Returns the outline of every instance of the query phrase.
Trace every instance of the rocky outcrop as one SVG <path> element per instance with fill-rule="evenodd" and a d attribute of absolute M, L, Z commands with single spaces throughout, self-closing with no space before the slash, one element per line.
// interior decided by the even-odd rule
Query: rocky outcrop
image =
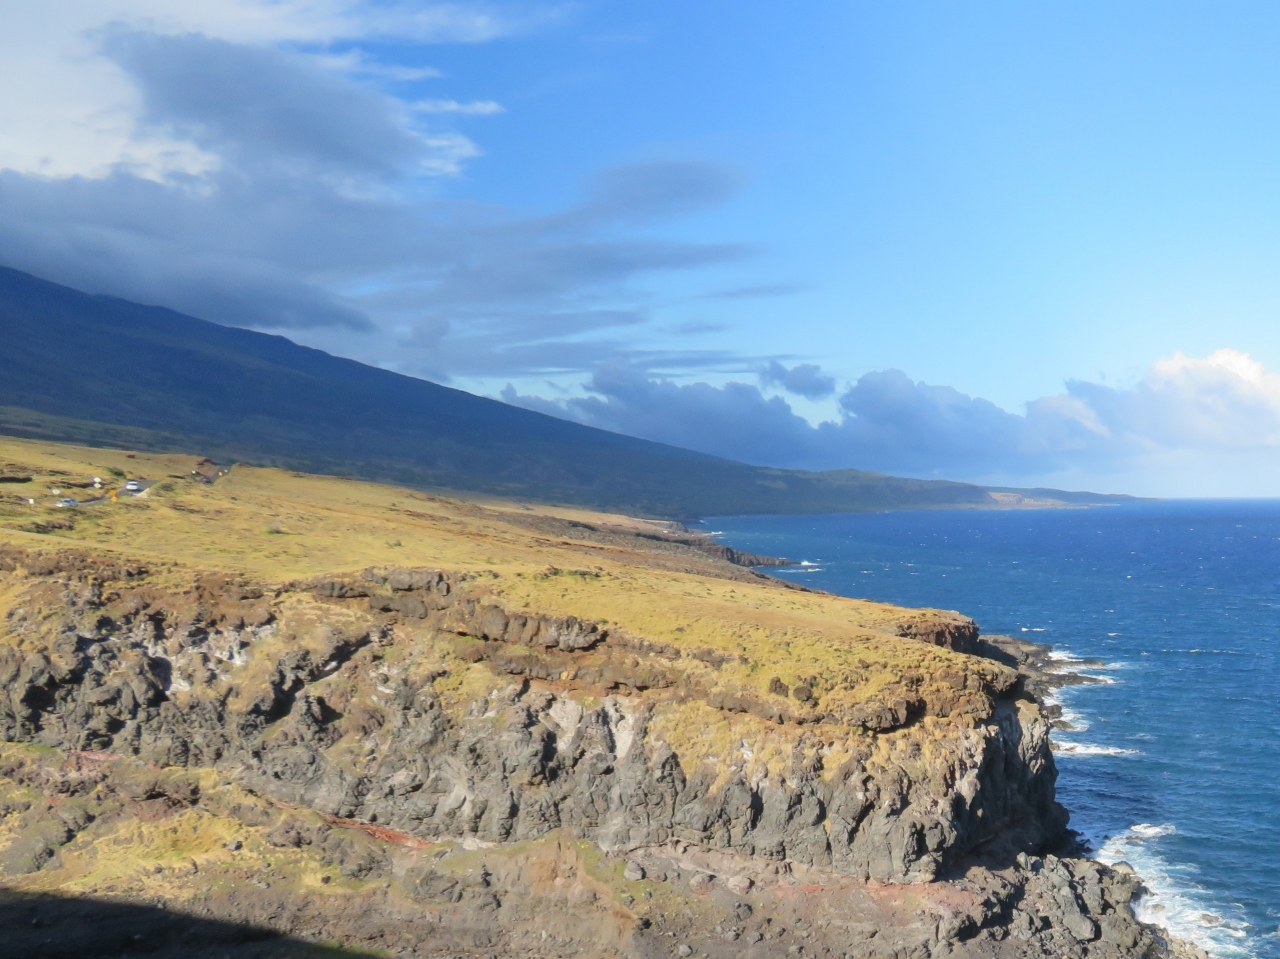
<path fill-rule="evenodd" d="M 1000 699 L 982 721 L 948 735 L 946 763 L 919 764 L 920 738 L 905 729 L 899 754 L 876 757 L 866 742 L 834 766 L 817 754 L 770 773 L 692 762 L 651 731 L 651 720 L 671 703 L 696 703 L 784 726 L 799 725 L 796 715 L 736 694 L 707 690 L 664 666 L 667 655 L 634 656 L 644 641 L 623 635 L 616 650 L 602 627 L 579 619 L 511 612 L 466 591 L 466 579 L 435 570 L 369 570 L 362 578 L 301 584 L 333 606 L 308 610 L 317 621 L 307 639 L 280 636 L 286 614 L 256 586 L 225 579 L 198 578 L 187 594 L 165 596 L 145 587 L 104 597 L 102 569 L 82 578 L 36 577 L 32 595 L 65 612 L 64 621 L 42 623 L 48 644 L 0 648 L 0 681 L 7 695 L 0 722 L 5 737 L 67 748 L 122 751 L 162 765 L 238 765 L 243 782 L 270 795 L 341 817 L 369 820 L 422 836 L 471 836 L 490 843 L 530 839 L 563 826 L 608 848 L 655 844 L 678 838 L 747 855 L 793 861 L 877 881 L 923 882 L 996 833 L 1017 832 L 1024 843 L 1044 843 L 1059 830 L 1063 816 L 1053 799 L 1053 770 L 1043 721 L 1013 701 Z M 433 674 L 410 658 L 394 669 L 377 666 L 404 623 L 424 623 L 457 659 L 518 680 L 479 696 L 462 716 L 445 711 Z M 365 694 L 380 705 L 359 725 L 335 703 Z M 890 729 L 912 721 L 904 706 L 900 715 L 861 717 L 863 729 Z M 835 717 L 819 713 L 801 717 L 815 735 L 839 735 Z M 28 609 L 9 623 L 19 636 L 39 629 Z M 354 764 L 347 748 L 358 737 L 371 754 Z M 580 694 L 605 694 L 594 706 Z"/>
<path fill-rule="evenodd" d="M 373 945 L 393 955 L 548 956 L 575 954 L 652 957 L 680 954 L 680 944 L 713 958 L 852 955 L 874 959 L 901 957 L 1107 959 L 1163 954 L 1159 941 L 1129 918 L 1130 903 L 1139 888 L 1132 876 L 1087 861 L 1025 856 L 1000 866 L 970 865 L 947 881 L 910 887 L 852 882 L 828 870 L 712 849 L 679 840 L 602 855 L 561 829 L 536 840 L 481 848 L 448 840 L 428 842 L 386 826 L 327 816 L 211 783 L 206 770 L 165 769 L 106 754 L 27 752 L 0 746 L 0 815 L 23 836 L 5 849 L 5 878 L 66 869 L 78 848 L 96 842 L 131 855 L 131 872 L 154 876 L 154 886 L 129 886 L 136 901 L 171 904 L 185 915 L 232 920 L 257 935 L 220 938 L 216 956 L 262 956 L 234 944 L 279 934 Z M 96 955 L 80 917 L 85 909 L 100 918 L 103 904 L 46 902 L 43 912 L 29 912 L 0 944 L 0 955 Z M 187 959 L 198 942 L 167 943 L 163 934 L 177 916 L 161 912 L 138 918 L 133 927 L 106 926 L 113 938 L 149 955 Z M 220 841 L 189 857 L 156 859 L 144 846 L 147 827 L 169 836 L 189 827 L 195 816 Z M 0 890 L 0 916 L 9 915 L 5 893 Z"/>
<path fill-rule="evenodd" d="M 726 546 L 706 536 L 685 531 L 687 535 L 665 534 L 637 534 L 642 538 L 688 546 L 704 554 L 737 566 L 750 567 L 777 567 L 793 565 L 791 560 L 784 558 L 751 553 Z"/>
<path fill-rule="evenodd" d="M 978 626 L 974 621 L 957 613 L 940 613 L 936 611 L 917 611 L 897 622 L 895 632 L 897 636 L 919 640 L 967 654 L 980 654 Z"/>
<path fill-rule="evenodd" d="M 1040 852 L 1061 836 L 1067 817 L 1056 801 L 1047 725 L 1033 702 L 1016 698 L 1015 673 L 958 673 L 915 697 L 862 705 L 863 715 L 823 707 L 793 693 L 735 691 L 711 684 L 724 654 L 669 646 L 574 617 L 503 608 L 474 578 L 430 569 L 372 569 L 359 576 L 324 578 L 271 589 L 232 577 L 198 576 L 183 585 L 128 564 L 11 553 L 0 562 L 23 593 L 7 624 L 17 642 L 0 646 L 0 730 L 5 740 L 133 757 L 158 768 L 211 769 L 275 803 L 417 842 L 528 843 L 565 835 L 613 854 L 694 849 L 727 862 L 770 865 L 775 878 L 803 873 L 835 882 L 933 884 L 947 876 L 969 876 L 972 896 L 988 904 L 921 939 L 925 951 L 988 931 L 1084 955 L 1082 944 L 1139 942 L 1142 934 L 1097 874 L 1051 858 L 1015 865 L 1015 854 Z M 962 651 L 978 640 L 970 620 L 905 618 L 898 635 Z M 312 827 L 278 825 L 270 840 L 288 848 L 321 843 Z M 352 875 L 363 878 L 391 868 L 371 853 L 352 852 Z M 983 857 L 990 880 L 973 879 L 973 856 Z M 725 740 L 714 755 L 701 748 L 707 737 Z M 424 875 L 413 888 L 435 890 L 438 881 Z M 1090 946 L 1088 955 L 1135 955 Z"/>

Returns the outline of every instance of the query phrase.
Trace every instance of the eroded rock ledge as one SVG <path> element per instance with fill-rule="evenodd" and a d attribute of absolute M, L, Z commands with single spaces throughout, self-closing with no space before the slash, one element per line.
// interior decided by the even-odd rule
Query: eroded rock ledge
<path fill-rule="evenodd" d="M 725 650 L 676 647 L 584 620 L 504 607 L 480 579 L 438 570 L 381 569 L 272 587 L 232 577 L 157 571 L 77 554 L 35 554 L 12 550 L 0 556 L 4 587 L 19 594 L 6 623 L 13 640 L 0 646 L 0 730 L 4 740 L 114 756 L 187 775 L 206 770 L 287 812 L 271 812 L 268 841 L 283 848 L 311 849 L 355 880 L 394 876 L 409 897 L 431 902 L 448 883 L 414 857 L 431 844 L 493 845 L 585 842 L 629 864 L 631 884 L 656 881 L 725 913 L 716 925 L 697 927 L 704 941 L 742 942 L 770 956 L 809 908 L 792 902 L 798 887 L 824 888 L 864 924 L 829 916 L 794 943 L 816 954 L 1138 956 L 1158 947 L 1127 906 L 1137 884 L 1096 864 L 1037 856 L 1061 837 L 1067 816 L 1056 802 L 1047 724 L 1010 669 L 956 657 L 952 667 L 876 688 L 862 703 L 814 678 L 791 686 L 770 675 L 771 663 L 731 662 Z M 978 647 L 977 629 L 963 617 L 910 615 L 894 629 L 902 643 L 926 643 L 967 654 Z M 659 933 L 683 930 L 682 920 L 647 908 L 628 891 L 633 954 L 669 952 Z M 49 836 L 31 868 L 45 868 L 75 831 Z M 750 890 L 787 923 L 750 922 Z M 731 665 L 753 682 L 723 680 Z M 897 930 L 888 942 L 871 927 Z"/>

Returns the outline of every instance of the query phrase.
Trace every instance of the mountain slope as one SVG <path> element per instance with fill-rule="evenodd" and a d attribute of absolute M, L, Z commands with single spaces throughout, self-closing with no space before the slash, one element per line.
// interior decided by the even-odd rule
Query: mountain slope
<path fill-rule="evenodd" d="M 401 483 L 609 508 L 670 517 L 763 512 L 827 512 L 952 505 L 991 505 L 993 500 L 982 487 L 960 483 L 903 479 L 853 470 L 820 473 L 761 468 L 590 428 L 299 346 L 285 338 L 213 324 L 168 310 L 81 292 L 0 267 L 0 431 L 16 435 L 173 451 L 193 451 L 224 459 Z"/>

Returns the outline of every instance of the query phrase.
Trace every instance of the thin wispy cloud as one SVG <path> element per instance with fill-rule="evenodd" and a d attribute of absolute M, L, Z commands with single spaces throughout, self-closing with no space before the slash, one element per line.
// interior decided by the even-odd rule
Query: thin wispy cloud
<path fill-rule="evenodd" d="M 500 104 L 494 101 L 475 101 L 464 103 L 454 100 L 444 100 L 437 99 L 419 101 L 412 104 L 412 109 L 421 113 L 436 114 L 450 114 L 472 116 L 489 116 L 505 112 L 505 108 Z"/>
<path fill-rule="evenodd" d="M 802 287 L 792 284 L 765 284 L 712 292 L 699 295 L 699 299 L 717 300 L 744 300 L 791 296 L 802 291 Z"/>
<path fill-rule="evenodd" d="M 326 67 L 355 75 L 393 81 L 401 83 L 410 83 L 431 79 L 443 78 L 443 72 L 432 66 L 419 66 L 413 67 L 400 64 L 381 62 L 369 56 L 364 50 L 352 49 L 339 54 L 318 54 L 314 57 L 316 62 Z"/>

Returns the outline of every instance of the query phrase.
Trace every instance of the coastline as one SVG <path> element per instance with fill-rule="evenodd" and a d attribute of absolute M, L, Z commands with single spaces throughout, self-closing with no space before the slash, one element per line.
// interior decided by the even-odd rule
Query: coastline
<path fill-rule="evenodd" d="M 450 954 L 571 956 L 602 937 L 614 945 L 589 955 L 662 959 L 678 943 L 713 959 L 856 956 L 871 959 L 1150 959 L 1170 952 L 1132 913 L 1138 877 L 1061 847 L 1068 814 L 1055 799 L 1050 720 L 1021 686 L 1051 680 L 980 657 L 974 620 L 946 610 L 852 600 L 743 567 L 755 554 L 687 542 L 653 525 L 602 515 L 478 507 L 401 490 L 239 468 L 232 483 L 163 485 L 145 506 L 111 513 L 112 527 L 83 523 L 55 541 L 18 528 L 0 566 L 13 642 L 0 662 L 11 692 L 0 785 L 22 801 L 11 835 L 44 837 L 6 877 L 15 892 L 82 889 L 270 925 L 279 909 L 295 917 L 277 930 L 405 948 L 451 936 Z M 152 864 L 151 837 L 177 817 L 198 819 L 211 838 L 189 859 L 117 878 L 81 849 Z M 89 812 L 64 829 L 59 805 L 38 800 L 71 773 L 85 777 Z M 115 681 L 121 661 L 145 666 L 137 692 Z M 122 559 L 116 543 L 150 544 L 145 557 Z M 122 827 L 138 838 L 134 848 L 113 844 Z M 208 545 L 216 536 L 224 551 L 210 569 Z"/>
<path fill-rule="evenodd" d="M 1015 870 L 1021 873 L 1028 893 L 1035 874 L 1064 866 L 1069 877 L 1083 861 L 1103 871 L 1100 879 L 1112 898 L 1127 905 L 1131 918 L 1150 938 L 1159 952 L 1150 952 L 1147 944 L 1134 942 L 1128 955 L 1161 956 L 1165 959 L 1216 959 L 1216 955 L 1192 940 L 1175 936 L 1165 926 L 1141 915 L 1143 900 L 1155 898 L 1149 883 L 1130 863 L 1119 857 L 1104 857 L 1101 842 L 1096 849 L 1090 836 L 1068 826 L 1061 841 L 1046 849 L 1043 857 L 1019 854 Z M 1057 693 L 1068 688 L 1107 684 L 1113 680 L 1077 671 L 1081 669 L 1105 670 L 1112 665 L 1103 660 L 1071 656 L 1050 645 L 1003 634 L 980 636 L 974 623 L 975 645 L 961 650 L 1010 666 L 1020 675 L 1018 691 L 1034 702 L 1052 732 L 1081 732 L 1088 728 L 1062 702 Z M 822 566 L 733 550 L 718 540 L 719 534 L 690 530 L 693 536 L 754 561 L 750 564 L 755 572 L 807 591 L 826 592 L 775 576 L 778 567 Z M 1054 755 L 1125 755 L 1131 751 L 1062 743 L 1049 736 L 1050 749 Z M 968 856 L 969 864 L 991 865 L 982 854 Z M 1083 915 L 1089 921 L 1101 919 L 1087 902 Z M 1057 913 L 1050 921 L 1060 925 L 1072 911 L 1068 905 L 1065 916 Z M 1008 929 L 1014 931 L 1018 916 L 1014 913 Z"/>
<path fill-rule="evenodd" d="M 1004 635 L 993 635 L 979 639 L 980 654 L 1013 666 L 1023 678 L 1023 691 L 1036 702 L 1053 730 L 1068 732 L 1084 731 L 1067 716 L 1068 711 L 1056 693 L 1074 687 L 1105 684 L 1108 680 L 1076 671 L 1081 668 L 1106 669 L 1110 664 L 1098 659 L 1070 657 L 1061 654 L 1051 645 Z M 1143 916 L 1143 901 L 1156 898 L 1147 879 L 1122 858 L 1104 857 L 1104 847 L 1094 848 L 1094 839 L 1069 827 L 1063 855 L 1097 862 L 1137 880 L 1137 892 L 1131 905 L 1136 920 L 1164 945 L 1166 955 L 1174 959 L 1214 959 L 1214 955 L 1195 942 L 1175 936 L 1163 925 Z M 1063 744 L 1051 740 L 1054 754 L 1101 755 L 1121 755 L 1128 751 L 1094 751 L 1078 748 L 1063 748 Z"/>
<path fill-rule="evenodd" d="M 849 517 L 820 522 L 724 517 L 712 520 L 727 544 L 809 560 L 805 566 L 769 572 L 817 590 L 912 607 L 934 606 L 976 614 L 991 635 L 1004 633 L 1008 663 L 1022 665 L 1026 692 L 1040 702 L 1052 729 L 1058 800 L 1071 811 L 1070 827 L 1089 841 L 1088 855 L 1103 863 L 1129 862 L 1149 891 L 1134 905 L 1137 918 L 1220 959 L 1276 955 L 1276 858 L 1262 818 L 1276 782 L 1248 757 L 1273 754 L 1274 702 L 1250 680 L 1274 670 L 1275 648 L 1265 642 L 1274 621 L 1274 585 L 1260 572 L 1280 541 L 1277 509 L 1170 504 L 1149 514 L 1125 511 L 1016 517 L 966 515 Z"/>

